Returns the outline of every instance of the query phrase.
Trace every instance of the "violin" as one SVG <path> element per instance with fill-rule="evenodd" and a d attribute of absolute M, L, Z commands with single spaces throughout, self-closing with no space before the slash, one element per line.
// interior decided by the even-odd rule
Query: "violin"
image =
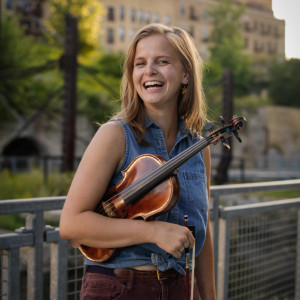
<path fill-rule="evenodd" d="M 241 143 L 241 141 L 237 131 L 243 128 L 246 122 L 246 118 L 234 116 L 229 123 L 226 123 L 221 116 L 222 126 L 218 129 L 213 131 L 213 125 L 208 122 L 204 128 L 210 132 L 206 137 L 200 139 L 199 141 L 171 159 L 167 161 L 161 156 L 146 154 L 136 157 L 122 173 L 123 177 L 119 183 L 107 190 L 103 198 L 97 206 L 95 212 L 108 217 L 116 218 L 139 219 L 150 220 L 157 216 L 165 213 L 169 211 L 176 205 L 179 198 L 180 191 L 180 187 L 178 179 L 176 175 L 178 167 L 210 144 L 216 144 L 220 139 L 224 147 L 231 149 L 225 139 L 233 134 Z M 84 245 L 80 245 L 79 249 L 84 256 L 90 260 L 96 262 L 103 262 L 107 260 L 112 259 L 118 254 L 118 249 L 108 249 L 91 247 Z"/>

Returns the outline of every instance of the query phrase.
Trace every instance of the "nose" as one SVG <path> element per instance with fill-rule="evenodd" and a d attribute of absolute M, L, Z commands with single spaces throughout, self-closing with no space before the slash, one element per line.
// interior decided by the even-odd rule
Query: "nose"
<path fill-rule="evenodd" d="M 150 62 L 146 65 L 145 72 L 145 74 L 148 75 L 152 75 L 157 73 L 157 71 L 155 66 L 156 65 Z"/>

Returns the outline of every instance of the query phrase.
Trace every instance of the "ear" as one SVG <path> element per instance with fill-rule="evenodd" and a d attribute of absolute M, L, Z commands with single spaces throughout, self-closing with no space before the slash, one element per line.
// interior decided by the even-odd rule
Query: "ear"
<path fill-rule="evenodd" d="M 187 83 L 188 85 L 189 78 L 189 74 L 186 70 L 183 75 L 182 82 L 182 84 L 186 85 Z"/>

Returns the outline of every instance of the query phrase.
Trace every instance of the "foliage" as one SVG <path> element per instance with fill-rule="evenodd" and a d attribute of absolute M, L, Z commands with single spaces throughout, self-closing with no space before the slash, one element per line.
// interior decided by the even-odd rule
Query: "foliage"
<path fill-rule="evenodd" d="M 299 82 L 300 74 L 300 59 L 292 59 L 279 63 L 275 64 L 270 70 L 270 81 L 268 91 L 271 98 L 275 104 L 279 105 L 296 107 L 300 107 L 299 94 L 300 96 L 300 86 Z"/>
<path fill-rule="evenodd" d="M 50 174 L 46 182 L 44 181 L 42 170 L 36 169 L 32 171 L 24 173 L 12 173 L 8 171 L 0 171 L 0 199 L 18 199 L 27 198 L 42 197 L 61 196 L 66 195 L 72 179 L 74 173 L 54 173 Z"/>
<path fill-rule="evenodd" d="M 78 110 L 89 118 L 89 120 L 101 123 L 107 121 L 119 107 L 120 103 L 117 101 L 120 97 L 120 87 L 122 72 L 123 56 L 119 53 L 116 54 L 112 53 L 101 53 L 99 52 L 90 57 L 80 57 L 79 64 L 79 74 L 78 97 L 86 100 L 78 102 Z"/>
<path fill-rule="evenodd" d="M 0 219 L 0 229 L 13 230 L 24 226 L 25 221 L 23 217 L 17 214 L 12 214 L 14 215 L 2 215 Z"/>
<path fill-rule="evenodd" d="M 50 17 L 48 21 L 48 26 L 60 36 L 65 38 L 65 14 L 69 13 L 78 19 L 79 43 L 79 52 L 82 53 L 93 50 L 98 47 L 99 43 L 100 29 L 100 19 L 103 14 L 103 10 L 102 5 L 100 1 L 86 0 L 51 0 L 49 3 L 49 7 Z"/>
<path fill-rule="evenodd" d="M 73 173 L 54 173 L 50 174 L 46 183 L 43 177 L 42 169 L 35 169 L 28 173 L 12 173 L 8 171 L 0 171 L 0 200 L 17 199 L 58 196 L 65 196 L 67 193 L 73 177 Z M 0 228 L 3 229 L 13 230 L 23 226 L 25 221 L 23 216 L 18 214 L 11 215 L 2 215 L 0 219 Z M 49 219 L 46 224 L 50 224 Z"/>
<path fill-rule="evenodd" d="M 27 120 L 38 116 L 43 112 L 50 116 L 61 114 L 63 83 L 63 75 L 59 68 L 59 59 L 63 51 L 56 45 L 49 46 L 42 37 L 38 39 L 44 43 L 37 41 L 34 37 L 25 35 L 23 29 L 19 27 L 17 18 L 7 14 L 1 20 L 2 31 L 1 36 L 0 63 L 0 125 L 13 117 L 17 119 L 22 119 L 23 123 Z M 113 54 L 103 53 L 97 49 L 78 56 L 79 64 L 77 82 L 77 101 L 78 113 L 86 115 L 92 121 L 102 122 L 108 119 L 120 105 L 111 99 L 119 99 L 119 93 L 123 58 L 122 54 Z"/>
<path fill-rule="evenodd" d="M 57 67 L 57 59 L 59 52 L 55 49 L 44 45 L 36 41 L 33 37 L 25 35 L 22 28 L 18 24 L 19 20 L 15 17 L 7 14 L 1 18 L 0 76 L 0 119 L 3 123 L 13 115 L 23 116 L 29 115 L 42 107 L 40 105 L 47 103 L 48 109 L 51 101 L 51 106 L 55 107 L 55 101 L 52 101 L 55 97 L 61 82 L 60 76 L 50 71 Z M 41 103 L 41 99 L 46 101 Z"/>
<path fill-rule="evenodd" d="M 211 49 L 211 61 L 212 63 L 220 66 L 219 70 L 231 69 L 235 79 L 235 94 L 244 94 L 248 92 L 249 86 L 249 81 L 251 76 L 250 65 L 250 57 L 244 53 L 244 41 L 242 36 L 240 33 L 240 23 L 241 17 L 244 11 L 244 6 L 240 5 L 236 6 L 229 0 L 221 0 L 219 4 L 212 7 L 209 12 L 212 19 L 213 27 L 210 38 L 212 43 Z M 220 76 L 223 74 L 217 74 Z"/>

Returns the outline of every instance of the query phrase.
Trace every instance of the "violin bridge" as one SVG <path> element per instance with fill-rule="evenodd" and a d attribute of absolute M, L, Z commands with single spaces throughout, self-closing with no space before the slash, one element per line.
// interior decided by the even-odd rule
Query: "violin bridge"
<path fill-rule="evenodd" d="M 112 204 L 108 201 L 105 202 L 104 203 L 103 201 L 102 206 L 107 216 L 113 218 L 113 217 L 117 217 L 117 215 L 114 211 L 112 207 Z"/>

